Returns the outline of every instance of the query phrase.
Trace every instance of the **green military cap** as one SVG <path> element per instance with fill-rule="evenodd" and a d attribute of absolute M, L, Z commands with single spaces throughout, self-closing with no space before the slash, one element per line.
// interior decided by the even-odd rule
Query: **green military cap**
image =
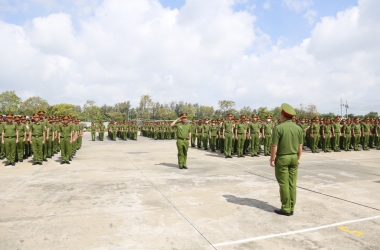
<path fill-rule="evenodd" d="M 281 106 L 282 110 L 282 114 L 287 117 L 292 118 L 296 115 L 296 112 L 292 106 L 286 103 L 283 103 Z"/>

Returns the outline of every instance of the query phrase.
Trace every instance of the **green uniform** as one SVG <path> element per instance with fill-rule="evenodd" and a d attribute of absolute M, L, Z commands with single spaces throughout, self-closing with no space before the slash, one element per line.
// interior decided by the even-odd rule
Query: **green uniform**
<path fill-rule="evenodd" d="M 18 130 L 19 138 L 18 142 L 16 148 L 17 146 L 17 159 L 22 161 L 24 159 L 25 155 L 25 145 L 25 141 L 27 141 L 26 128 L 25 124 L 16 124 L 17 130 Z"/>
<path fill-rule="evenodd" d="M 210 128 L 210 147 L 213 152 L 216 150 L 216 143 L 217 133 L 219 129 L 216 125 L 212 125 Z"/>
<path fill-rule="evenodd" d="M 262 127 L 263 129 L 264 141 L 264 155 L 269 155 L 271 141 L 272 139 L 272 131 L 273 125 L 270 123 L 264 123 Z"/>
<path fill-rule="evenodd" d="M 353 134 L 353 138 L 354 138 L 353 142 L 354 150 L 357 151 L 359 150 L 359 145 L 361 130 L 361 126 L 358 122 L 357 124 L 353 124 L 352 128 Z"/>
<path fill-rule="evenodd" d="M 343 143 L 343 147 L 345 151 L 349 151 L 350 144 L 351 140 L 351 125 L 349 124 L 344 124 L 342 130 L 343 128 L 344 136 Z"/>
<path fill-rule="evenodd" d="M 203 128 L 203 147 L 206 151 L 208 149 L 209 141 L 209 135 L 210 125 L 206 124 L 204 124 L 202 130 Z"/>
<path fill-rule="evenodd" d="M 233 133 L 232 135 L 233 123 L 230 121 L 226 121 L 223 123 L 224 137 L 225 137 L 224 142 L 224 153 L 226 157 L 230 157 L 232 153 L 232 147 L 233 147 L 232 143 L 232 139 Z"/>
<path fill-rule="evenodd" d="M 363 145 L 362 143 L 363 150 L 368 150 L 369 142 L 370 125 L 369 123 L 364 123 L 362 124 L 363 136 Z"/>
<path fill-rule="evenodd" d="M 334 136 L 332 142 L 332 146 L 333 150 L 337 152 L 338 150 L 339 152 L 339 146 L 341 134 L 341 124 L 340 126 L 339 122 L 336 122 L 332 124 L 332 128 L 334 129 Z"/>
<path fill-rule="evenodd" d="M 100 141 L 103 141 L 104 139 L 104 133 L 106 129 L 106 128 L 103 124 L 99 124 L 98 128 L 99 130 L 99 137 Z"/>
<path fill-rule="evenodd" d="M 258 153 L 260 145 L 260 141 L 259 137 L 260 131 L 260 124 L 257 122 L 253 122 L 248 125 L 250 131 L 251 143 L 251 155 L 254 156 L 258 156 Z"/>
<path fill-rule="evenodd" d="M 73 132 L 74 127 L 72 125 L 68 124 L 66 125 L 64 124 L 60 126 L 58 132 L 59 132 L 61 148 L 61 158 L 62 162 L 68 162 L 70 158 L 71 154 L 71 144 L 70 139 L 71 141 L 71 135 Z"/>
<path fill-rule="evenodd" d="M 178 152 L 177 157 L 178 155 L 178 162 L 179 168 L 187 167 L 187 155 L 189 144 L 189 135 L 191 131 L 190 126 L 190 124 L 188 124 L 176 123 L 174 126 L 176 130 L 177 136 L 177 141 L 176 145 L 177 145 Z"/>
<path fill-rule="evenodd" d="M 239 157 L 243 156 L 244 152 L 243 151 L 244 147 L 244 143 L 246 138 L 247 124 L 245 123 L 237 123 L 236 126 L 236 133 L 238 138 L 237 141 L 237 151 L 238 157 Z"/>
<path fill-rule="evenodd" d="M 3 127 L 4 137 L 5 152 L 8 163 L 14 163 L 16 158 L 16 136 L 17 128 L 16 124 L 12 123 L 5 123 Z"/>
<path fill-rule="evenodd" d="M 298 153 L 299 147 L 303 142 L 303 133 L 302 129 L 290 120 L 287 120 L 275 127 L 273 133 L 272 144 L 277 146 L 277 151 L 275 161 L 275 172 L 276 178 L 279 184 L 280 190 L 281 204 L 282 202 L 281 210 L 287 213 L 293 213 L 296 202 L 296 187 L 298 167 Z"/>
<path fill-rule="evenodd" d="M 331 125 L 329 124 L 324 124 L 322 127 L 323 132 L 324 134 L 324 138 L 322 138 L 322 148 L 324 152 L 329 152 L 330 147 L 331 129 Z"/>
<path fill-rule="evenodd" d="M 197 147 L 200 148 L 202 147 L 202 131 L 203 127 L 201 124 L 197 126 Z"/>
<path fill-rule="evenodd" d="M 191 147 L 195 147 L 196 135 L 196 129 L 197 125 L 195 124 L 191 124 L 190 130 L 191 128 Z"/>
<path fill-rule="evenodd" d="M 311 150 L 313 153 L 317 152 L 317 146 L 319 141 L 320 131 L 320 126 L 319 124 L 314 122 L 314 123 L 311 124 L 312 134 L 311 136 L 310 134 L 310 146 Z"/>
<path fill-rule="evenodd" d="M 53 139 L 52 141 L 53 133 L 53 126 L 47 119 L 45 123 L 46 132 L 47 134 L 47 130 L 49 127 L 49 133 L 50 134 L 46 135 L 45 145 L 46 143 L 46 151 L 45 149 L 44 159 L 49 158 L 51 158 L 53 154 Z"/>
<path fill-rule="evenodd" d="M 34 123 L 29 125 L 30 129 L 31 134 L 32 132 L 32 137 L 31 137 L 33 153 L 34 162 L 37 163 L 42 163 L 43 157 L 43 151 L 44 139 L 43 137 L 46 131 L 45 126 L 43 123 Z"/>
<path fill-rule="evenodd" d="M 92 141 L 95 141 L 96 135 L 97 126 L 94 124 L 92 124 L 91 127 L 91 135 Z"/>

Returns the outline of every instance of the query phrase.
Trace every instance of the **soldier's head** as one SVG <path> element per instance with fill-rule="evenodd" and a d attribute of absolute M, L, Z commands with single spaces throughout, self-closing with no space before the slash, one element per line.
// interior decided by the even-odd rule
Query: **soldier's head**
<path fill-rule="evenodd" d="M 40 116 L 38 114 L 34 114 L 32 118 L 35 123 L 38 123 L 40 119 Z"/>
<path fill-rule="evenodd" d="M 258 118 L 259 117 L 255 114 L 252 115 L 252 120 L 253 122 L 257 122 Z"/>
<path fill-rule="evenodd" d="M 181 117 L 181 122 L 184 123 L 188 122 L 187 121 L 187 115 L 188 114 L 185 113 L 181 114 L 180 119 Z"/>
<path fill-rule="evenodd" d="M 63 124 L 67 125 L 69 122 L 69 117 L 68 116 L 64 116 L 62 120 L 63 122 Z"/>
<path fill-rule="evenodd" d="M 290 105 L 286 103 L 283 103 L 281 106 L 282 109 L 281 112 L 280 118 L 281 122 L 286 121 L 284 120 L 289 120 L 296 116 L 296 113 L 293 107 Z"/>
<path fill-rule="evenodd" d="M 25 124 L 26 120 L 26 116 L 21 116 L 20 120 L 21 118 L 21 123 Z"/>
<path fill-rule="evenodd" d="M 6 120 L 9 124 L 10 123 L 13 121 L 13 114 L 7 114 L 6 116 Z"/>
<path fill-rule="evenodd" d="M 226 116 L 229 118 L 227 119 L 231 121 L 233 119 L 233 115 L 230 113 Z"/>
<path fill-rule="evenodd" d="M 44 119 L 45 113 L 44 111 L 39 111 L 38 114 L 40 118 L 40 120 Z"/>
<path fill-rule="evenodd" d="M 14 121 L 18 124 L 22 123 L 21 122 L 20 116 L 19 118 L 18 116 L 14 118 Z"/>
<path fill-rule="evenodd" d="M 265 118 L 267 123 L 270 123 L 272 121 L 272 117 L 269 115 L 268 114 Z"/>

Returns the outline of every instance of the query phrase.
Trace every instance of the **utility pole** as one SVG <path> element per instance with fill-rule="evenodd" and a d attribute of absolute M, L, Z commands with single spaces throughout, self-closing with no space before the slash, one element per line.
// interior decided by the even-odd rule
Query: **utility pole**
<path fill-rule="evenodd" d="M 347 103 L 347 99 L 346 102 L 346 106 L 345 104 L 346 112 L 346 120 L 348 118 L 347 111 L 347 110 L 349 107 Z"/>
<path fill-rule="evenodd" d="M 341 117 L 343 117 L 343 106 L 342 99 L 340 99 L 341 103 L 340 105 L 341 109 Z"/>

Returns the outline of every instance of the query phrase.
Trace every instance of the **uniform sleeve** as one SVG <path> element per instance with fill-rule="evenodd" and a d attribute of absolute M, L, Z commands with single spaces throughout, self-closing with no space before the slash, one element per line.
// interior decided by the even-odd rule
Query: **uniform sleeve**
<path fill-rule="evenodd" d="M 278 146 L 280 135 L 279 136 L 279 131 L 278 127 L 275 127 L 273 131 L 272 140 L 272 144 Z"/>
<path fill-rule="evenodd" d="M 303 130 L 300 128 L 299 127 L 298 138 L 299 144 L 303 144 L 304 143 L 303 140 L 304 139 L 303 134 Z"/>

